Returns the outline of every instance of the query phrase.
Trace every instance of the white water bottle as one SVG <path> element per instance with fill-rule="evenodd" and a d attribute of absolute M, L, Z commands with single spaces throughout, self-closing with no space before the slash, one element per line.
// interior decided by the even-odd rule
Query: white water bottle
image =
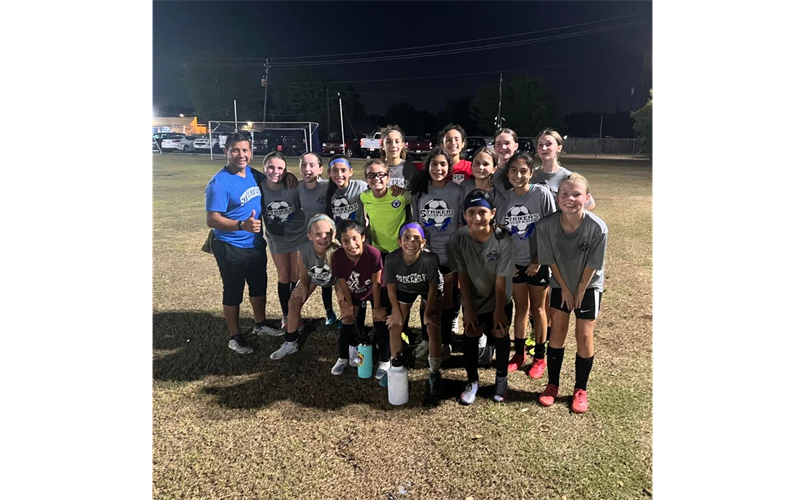
<path fill-rule="evenodd" d="M 388 395 L 389 403 L 393 405 L 403 405 L 408 403 L 409 397 L 408 372 L 407 368 L 400 357 L 397 357 L 392 360 L 391 366 L 387 374 L 388 380 Z"/>

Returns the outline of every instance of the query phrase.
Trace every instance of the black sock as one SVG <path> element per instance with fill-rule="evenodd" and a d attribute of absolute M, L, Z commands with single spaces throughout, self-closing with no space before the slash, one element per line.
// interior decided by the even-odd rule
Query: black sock
<path fill-rule="evenodd" d="M 264 321 L 254 323 L 256 324 L 254 325 L 258 327 L 266 326 L 270 323 L 269 322 L 267 319 L 262 320 Z"/>
<path fill-rule="evenodd" d="M 478 355 L 479 351 L 478 344 L 478 337 L 470 338 L 465 335 L 463 339 L 464 362 L 466 369 L 469 382 L 478 381 L 479 377 L 478 372 Z"/>
<path fill-rule="evenodd" d="M 454 318 L 456 317 L 454 309 L 450 308 L 446 310 L 443 310 L 441 316 L 441 340 L 442 344 L 450 344 L 452 335 L 452 323 Z"/>
<path fill-rule="evenodd" d="M 322 302 L 325 309 L 325 311 L 329 311 L 333 310 L 332 299 L 332 287 L 326 287 L 321 289 Z"/>
<path fill-rule="evenodd" d="M 565 348 L 555 348 L 548 346 L 547 351 L 547 367 L 549 375 L 549 384 L 552 384 L 558 387 Z"/>
<path fill-rule="evenodd" d="M 365 328 L 366 308 L 366 302 L 364 301 L 356 305 L 353 302 L 353 310 L 357 309 L 356 321 L 355 326 L 357 332 L 364 332 Z"/>
<path fill-rule="evenodd" d="M 390 346 L 388 326 L 384 322 L 373 322 L 375 334 L 375 340 L 378 346 L 379 356 L 379 361 L 385 362 L 390 360 Z"/>
<path fill-rule="evenodd" d="M 298 331 L 299 330 L 292 332 L 286 332 L 284 336 L 284 340 L 287 342 L 292 342 L 298 340 L 299 336 Z"/>
<path fill-rule="evenodd" d="M 594 355 L 588 358 L 582 358 L 577 353 L 575 361 L 576 377 L 575 388 L 585 390 L 586 392 L 588 379 L 592 368 Z"/>
<path fill-rule="evenodd" d="M 339 350 L 339 358 L 349 358 L 349 348 L 352 343 L 353 333 L 353 325 L 342 324 L 340 331 L 338 340 Z"/>
<path fill-rule="evenodd" d="M 505 377 L 508 373 L 508 366 L 510 350 L 510 341 L 508 335 L 501 337 L 493 337 L 496 353 L 495 355 L 496 373 L 497 377 Z"/>
<path fill-rule="evenodd" d="M 427 329 L 424 325 L 424 320 L 425 304 L 420 303 L 419 315 L 420 319 L 421 331 L 421 336 L 423 341 L 429 341 L 429 337 Z"/>
<path fill-rule="evenodd" d="M 514 353 L 515 355 L 520 354 L 525 354 L 525 347 L 526 339 L 522 339 L 516 338 L 514 340 Z"/>
<path fill-rule="evenodd" d="M 536 343 L 535 348 L 534 357 L 537 359 L 544 359 L 545 355 L 545 349 L 546 343 Z"/>
<path fill-rule="evenodd" d="M 283 316 L 287 316 L 289 311 L 288 304 L 291 293 L 291 284 L 287 283 L 277 282 L 277 290 L 280 303 L 283 314 Z"/>
<path fill-rule="evenodd" d="M 550 338 L 551 328 L 549 325 L 547 328 L 546 339 L 546 343 L 548 342 Z"/>

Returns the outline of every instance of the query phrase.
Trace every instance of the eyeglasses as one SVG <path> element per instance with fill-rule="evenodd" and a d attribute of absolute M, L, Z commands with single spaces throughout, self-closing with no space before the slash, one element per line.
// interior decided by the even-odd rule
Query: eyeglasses
<path fill-rule="evenodd" d="M 388 176 L 389 174 L 385 172 L 368 172 L 370 173 L 366 173 L 365 177 L 370 180 L 375 178 L 382 179 Z"/>

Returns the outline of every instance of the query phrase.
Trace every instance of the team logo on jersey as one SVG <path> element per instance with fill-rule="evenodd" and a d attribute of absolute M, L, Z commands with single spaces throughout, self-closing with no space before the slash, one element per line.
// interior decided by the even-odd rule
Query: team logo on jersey
<path fill-rule="evenodd" d="M 336 221 L 343 220 L 355 220 L 358 207 L 358 203 L 350 204 L 346 197 L 339 197 L 333 199 L 331 203 L 334 218 Z"/>
<path fill-rule="evenodd" d="M 457 174 L 453 174 L 452 181 L 457 184 L 461 184 L 465 179 L 465 175 L 462 173 L 455 173 Z"/>
<path fill-rule="evenodd" d="M 250 188 L 243 193 L 240 198 L 241 206 L 245 205 L 249 201 L 254 198 L 261 196 L 259 187 L 254 186 Z"/>
<path fill-rule="evenodd" d="M 321 194 L 318 198 L 316 202 L 317 205 L 324 205 L 326 201 L 326 194 Z"/>
<path fill-rule="evenodd" d="M 492 262 L 499 260 L 500 256 L 499 252 L 493 250 L 493 251 L 490 252 L 485 255 L 487 261 Z"/>
<path fill-rule="evenodd" d="M 395 274 L 396 279 L 398 283 L 407 284 L 416 284 L 424 282 L 427 280 L 427 275 L 423 273 L 413 273 L 408 275 L 401 275 Z"/>
<path fill-rule="evenodd" d="M 371 279 L 366 279 L 361 286 L 360 279 L 360 274 L 352 271 L 349 278 L 347 280 L 347 285 L 351 292 L 357 294 L 361 294 L 365 292 L 370 288 L 371 284 Z"/>
<path fill-rule="evenodd" d="M 509 208 L 504 219 L 504 225 L 508 227 L 512 236 L 516 236 L 522 240 L 528 239 L 534 230 L 535 223 L 539 218 L 539 214 L 535 213 L 529 213 L 528 208 L 522 205 L 516 205 Z"/>
<path fill-rule="evenodd" d="M 578 249 L 583 252 L 587 252 L 588 251 L 590 247 L 588 243 L 584 242 L 582 242 L 582 243 L 578 245 Z"/>
<path fill-rule="evenodd" d="M 310 279 L 315 283 L 326 283 L 330 281 L 332 274 L 331 269 L 326 263 L 320 266 L 316 264 L 307 270 Z"/>
<path fill-rule="evenodd" d="M 445 231 L 449 227 L 451 220 L 455 213 L 455 209 L 450 209 L 445 201 L 438 199 L 432 199 L 425 203 L 424 208 L 420 210 L 419 217 L 424 222 L 423 227 L 432 227 L 439 232 Z"/>
<path fill-rule="evenodd" d="M 296 209 L 288 204 L 287 202 L 281 200 L 270 202 L 266 207 L 266 215 L 273 223 L 282 224 L 289 224 L 293 219 Z"/>
<path fill-rule="evenodd" d="M 406 188 L 406 182 L 404 178 L 395 177 L 391 177 L 389 180 L 389 186 L 398 186 L 402 188 Z"/>
<path fill-rule="evenodd" d="M 392 201 L 391 206 L 396 209 L 400 207 L 402 204 L 400 200 L 395 199 L 395 200 Z"/>

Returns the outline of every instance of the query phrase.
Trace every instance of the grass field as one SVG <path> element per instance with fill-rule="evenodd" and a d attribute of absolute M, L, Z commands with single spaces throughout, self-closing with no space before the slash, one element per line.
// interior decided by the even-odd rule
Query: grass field
<path fill-rule="evenodd" d="M 595 212 L 607 222 L 610 231 L 602 312 L 596 327 L 596 356 L 589 387 L 590 412 L 574 415 L 568 407 L 574 379 L 575 340 L 569 334 L 558 403 L 548 409 L 539 406 L 535 398 L 548 379 L 533 381 L 522 371 L 509 375 L 510 398 L 503 405 L 491 402 L 494 369 L 481 369 L 481 392 L 475 404 L 465 408 L 455 401 L 467 377 L 457 353 L 443 368 L 446 394 L 438 404 L 424 403 L 428 369 L 421 364 L 411 371 L 411 401 L 404 407 L 392 407 L 376 381 L 358 379 L 354 368 L 337 378 L 329 374 L 337 352 L 335 329 L 319 326 L 301 352 L 277 362 L 267 357 L 282 343 L 282 338 L 251 338 L 257 350 L 244 358 L 229 350 L 221 305 L 221 283 L 214 257 L 199 250 L 206 236 L 204 197 L 205 184 L 224 163 L 202 155 L 163 154 L 153 157 L 153 494 L 158 499 L 365 499 L 487 499 L 536 498 L 579 499 L 650 498 L 652 486 L 652 174 L 648 161 L 567 160 L 564 165 L 587 176 L 597 203 Z M 276 275 L 269 257 L 269 319 L 280 319 L 281 313 L 273 291 Z M 317 292 L 303 309 L 303 319 L 321 318 L 324 312 Z M 248 300 L 244 300 L 240 326 L 244 331 L 253 325 Z M 362 177 L 363 160 L 354 161 L 356 175 Z M 298 174 L 298 162 L 293 159 L 289 168 Z"/>

